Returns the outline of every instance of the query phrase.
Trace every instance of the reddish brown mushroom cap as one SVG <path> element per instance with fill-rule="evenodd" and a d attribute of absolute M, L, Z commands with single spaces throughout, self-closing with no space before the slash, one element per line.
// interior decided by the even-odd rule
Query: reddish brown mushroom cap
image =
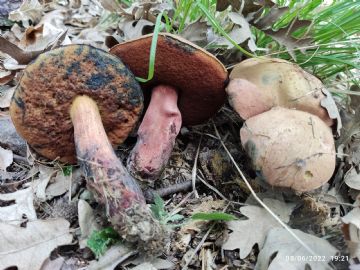
<path fill-rule="evenodd" d="M 179 96 L 178 106 L 182 114 L 183 124 L 188 125 L 200 124 L 205 121 L 215 114 L 220 108 L 224 104 L 226 95 L 224 89 L 228 80 L 228 74 L 224 66 L 214 56 L 197 46 L 177 36 L 169 34 L 160 33 L 158 39 L 155 62 L 155 71 L 154 78 L 149 82 L 143 85 L 143 89 L 150 94 L 153 87 L 160 84 L 171 86 L 178 90 Z M 117 55 L 130 69 L 136 76 L 144 78 L 148 76 L 149 61 L 150 49 L 153 35 L 151 34 L 134 40 L 117 45 L 110 49 L 110 53 Z"/>
<path fill-rule="evenodd" d="M 40 154 L 50 159 L 59 157 L 62 162 L 76 163 L 73 130 L 73 125 L 69 113 L 72 102 L 76 96 L 87 95 L 97 102 L 102 119 L 103 124 L 110 142 L 114 145 L 122 143 L 134 127 L 142 110 L 143 98 L 140 88 L 133 75 L 118 58 L 98 49 L 85 45 L 71 45 L 53 50 L 42 54 L 32 63 L 28 65 L 16 89 L 10 108 L 11 117 L 18 132 Z"/>

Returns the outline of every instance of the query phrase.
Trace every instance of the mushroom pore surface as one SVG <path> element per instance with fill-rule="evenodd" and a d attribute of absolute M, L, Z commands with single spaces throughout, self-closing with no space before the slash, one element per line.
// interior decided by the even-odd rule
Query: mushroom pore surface
<path fill-rule="evenodd" d="M 69 45 L 42 54 L 27 66 L 15 91 L 10 108 L 11 117 L 18 132 L 40 154 L 50 159 L 60 158 L 65 163 L 76 163 L 73 127 L 69 113 L 72 102 L 77 95 L 86 95 L 92 98 L 97 103 L 108 138 L 113 145 L 117 145 L 123 142 L 131 131 L 138 119 L 143 107 L 143 96 L 139 85 L 132 74 L 118 58 L 98 49 L 85 45 Z"/>
<path fill-rule="evenodd" d="M 252 160 L 255 169 L 260 175 L 262 179 L 272 186 L 289 188 L 301 192 L 313 190 L 319 187 L 330 179 L 335 169 L 335 148 L 334 141 L 331 130 L 321 119 L 316 116 L 306 112 L 277 107 L 268 111 L 247 119 L 240 131 L 241 141 L 244 148 Z"/>
<path fill-rule="evenodd" d="M 87 186 L 93 193 L 98 203 L 105 206 L 107 216 L 114 227 L 124 239 L 136 244 L 138 249 L 153 254 L 157 254 L 161 251 L 167 236 L 166 231 L 152 215 L 145 202 L 144 197 L 136 181 L 131 177 L 115 154 L 111 143 L 118 144 L 124 140 L 135 124 L 142 110 L 143 99 L 142 92 L 133 75 L 122 63 L 119 59 L 98 49 L 85 45 L 71 45 L 42 54 L 31 64 L 26 68 L 18 86 L 11 104 L 10 111 L 16 127 L 21 135 L 41 154 L 49 158 L 60 157 L 62 161 L 71 161 L 75 159 L 74 153 L 76 147 L 76 155 L 87 181 Z"/>

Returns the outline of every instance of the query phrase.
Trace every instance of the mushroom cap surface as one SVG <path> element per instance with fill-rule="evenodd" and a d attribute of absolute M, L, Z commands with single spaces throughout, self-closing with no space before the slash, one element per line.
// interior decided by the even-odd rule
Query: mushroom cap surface
<path fill-rule="evenodd" d="M 335 164 L 336 158 L 334 141 L 331 130 L 321 119 L 316 116 L 306 112 L 277 107 L 266 112 L 247 119 L 240 131 L 241 141 L 244 148 L 252 160 L 255 170 L 259 172 L 264 181 L 273 186 L 290 188 L 301 192 L 313 190 L 319 187 L 330 179 L 335 169 Z"/>
<path fill-rule="evenodd" d="M 240 87 L 240 92 L 250 91 L 247 99 L 241 99 L 240 93 L 236 100 L 238 108 L 242 108 L 238 112 L 243 119 L 256 115 L 260 111 L 266 111 L 272 107 L 279 106 L 292 109 L 296 109 L 308 112 L 318 116 L 330 126 L 333 124 L 333 120 L 329 117 L 327 110 L 321 106 L 320 101 L 326 97 L 321 90 L 325 87 L 319 79 L 303 70 L 297 65 L 281 59 L 273 58 L 252 58 L 241 62 L 235 66 L 230 75 L 230 80 L 241 79 L 247 80 L 259 89 L 254 92 L 255 87 L 243 89 Z M 230 84 L 227 90 L 230 98 L 236 94 L 236 83 Z M 259 100 L 266 100 L 266 106 L 264 106 Z M 245 87 L 245 83 L 237 86 Z"/>
<path fill-rule="evenodd" d="M 177 90 L 179 95 L 178 106 L 182 114 L 183 123 L 186 125 L 193 125 L 202 123 L 215 114 L 221 107 L 224 103 L 226 97 L 225 88 L 228 81 L 228 75 L 227 71 L 220 61 L 214 56 L 201 48 L 182 38 L 175 35 L 164 33 L 159 33 L 155 61 L 154 78 L 149 82 L 142 84 L 145 95 L 149 95 L 153 87 L 160 84 L 172 86 Z M 119 56 L 137 77 L 147 78 L 148 74 L 149 64 L 150 50 L 153 34 L 146 35 L 134 40 L 119 44 L 111 48 L 110 53 Z"/>
<path fill-rule="evenodd" d="M 140 87 L 133 75 L 118 58 L 99 49 L 86 45 L 69 45 L 41 54 L 31 63 L 25 69 L 19 83 L 16 88 L 10 107 L 10 113 L 15 126 L 19 134 L 40 154 L 50 159 L 59 157 L 60 161 L 68 163 L 76 163 L 75 148 L 73 133 L 73 125 L 69 114 L 72 103 L 76 96 L 87 95 L 97 103 L 108 138 L 113 145 L 117 145 L 123 142 L 132 130 L 142 112 L 143 106 L 143 95 Z"/>

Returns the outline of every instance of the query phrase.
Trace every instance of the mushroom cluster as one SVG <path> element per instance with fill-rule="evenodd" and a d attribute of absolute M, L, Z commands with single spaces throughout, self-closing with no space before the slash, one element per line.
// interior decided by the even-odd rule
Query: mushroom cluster
<path fill-rule="evenodd" d="M 330 179 L 335 169 L 335 147 L 332 132 L 330 127 L 333 123 L 326 110 L 321 105 L 321 100 L 326 97 L 322 94 L 323 85 L 319 80 L 296 65 L 279 59 L 260 58 L 262 59 L 248 59 L 235 66 L 230 75 L 230 82 L 226 90 L 228 94 L 230 104 L 239 115 L 246 121 L 240 131 L 241 143 L 251 159 L 260 179 L 272 186 L 288 188 L 301 192 L 313 190 L 319 187 Z"/>
<path fill-rule="evenodd" d="M 182 124 L 187 125 L 201 124 L 215 114 L 225 102 L 226 97 L 225 88 L 228 81 L 228 74 L 226 69 L 216 57 L 192 43 L 175 35 L 164 33 L 160 33 L 158 37 L 155 61 L 155 69 L 153 79 L 147 83 L 141 84 L 144 94 L 150 101 L 143 119 L 137 133 L 138 137 L 137 142 L 130 155 L 127 164 L 128 171 L 139 180 L 150 182 L 158 179 L 169 159 Z M 153 35 L 150 34 L 135 40 L 119 44 L 111 48 L 110 52 L 120 58 L 131 70 L 137 77 L 147 77 L 148 72 L 150 51 Z"/>
<path fill-rule="evenodd" d="M 163 227 L 154 219 L 146 204 L 145 199 L 136 181 L 131 177 L 114 152 L 113 147 L 123 142 L 136 124 L 143 108 L 143 95 L 139 85 L 133 75 L 118 58 L 99 49 L 85 45 L 69 45 L 42 54 L 26 68 L 15 91 L 10 108 L 11 117 L 18 132 L 38 153 L 50 159 L 57 159 L 69 163 L 75 163 L 77 159 L 81 166 L 89 188 L 94 194 L 98 202 L 106 207 L 107 216 L 122 237 L 131 242 L 136 243 L 139 248 L 149 252 L 159 252 L 164 245 L 166 234 Z"/>

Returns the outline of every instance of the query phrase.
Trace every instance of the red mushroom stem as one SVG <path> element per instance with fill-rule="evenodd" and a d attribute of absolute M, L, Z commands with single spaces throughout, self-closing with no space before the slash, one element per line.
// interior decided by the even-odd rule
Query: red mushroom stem
<path fill-rule="evenodd" d="M 144 195 L 135 180 L 131 177 L 114 152 L 105 132 L 97 104 L 90 98 L 86 96 L 77 96 L 73 102 L 70 113 L 74 128 L 74 135 L 77 157 L 87 179 L 88 186 L 95 195 L 98 202 L 105 205 L 107 215 L 113 225 L 123 238 L 131 242 L 136 242 L 139 248 L 151 252 L 157 251 L 161 250 L 165 236 L 162 226 L 153 218 L 150 211 L 146 205 Z"/>
<path fill-rule="evenodd" d="M 131 174 L 138 179 L 146 181 L 152 181 L 157 179 L 163 170 L 169 159 L 174 146 L 176 138 L 180 130 L 182 123 L 181 113 L 177 105 L 178 96 L 177 92 L 173 87 L 165 85 L 159 85 L 152 90 L 151 100 L 144 117 L 138 130 L 138 137 L 137 142 L 130 155 L 128 160 L 127 167 Z"/>

